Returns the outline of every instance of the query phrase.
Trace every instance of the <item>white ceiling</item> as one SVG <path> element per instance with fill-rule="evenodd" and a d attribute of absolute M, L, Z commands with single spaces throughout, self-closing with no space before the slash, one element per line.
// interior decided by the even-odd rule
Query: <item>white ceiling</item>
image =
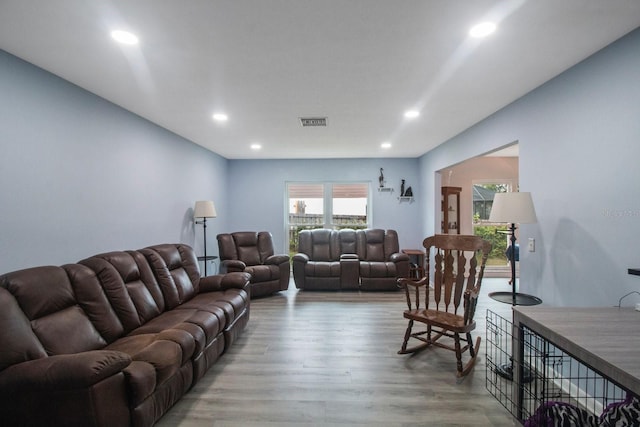
<path fill-rule="evenodd" d="M 227 158 L 316 158 L 417 157 L 486 117 L 640 25 L 640 0 L 629 0 L 213 0 L 0 0 L 0 47 Z M 471 39 L 466 33 L 472 24 L 486 20 L 498 22 L 498 30 L 486 39 Z M 112 29 L 127 29 L 139 35 L 140 43 L 135 47 L 118 45 L 108 36 Z M 301 128 L 300 116 L 328 117 L 328 127 Z M 210 119 L 213 112 L 226 111 L 230 120 L 221 126 Z M 409 122 L 402 117 L 406 109 L 420 109 L 421 117 Z M 262 151 L 250 151 L 250 143 L 262 143 Z M 379 146 L 389 140 L 394 146 L 386 151 Z"/>

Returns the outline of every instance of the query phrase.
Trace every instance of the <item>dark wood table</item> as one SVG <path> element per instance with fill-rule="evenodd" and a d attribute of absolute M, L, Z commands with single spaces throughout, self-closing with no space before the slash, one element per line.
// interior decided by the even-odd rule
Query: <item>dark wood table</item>
<path fill-rule="evenodd" d="M 416 267 L 410 266 L 410 270 L 409 273 L 411 278 L 415 278 L 419 279 L 424 277 L 425 273 L 424 268 L 424 263 L 425 251 L 418 249 L 402 249 L 401 252 L 416 258 Z"/>

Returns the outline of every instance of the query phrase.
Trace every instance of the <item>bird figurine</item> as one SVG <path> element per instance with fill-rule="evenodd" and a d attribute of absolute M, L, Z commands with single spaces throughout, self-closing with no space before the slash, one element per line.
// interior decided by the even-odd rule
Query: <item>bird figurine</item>
<path fill-rule="evenodd" d="M 380 168 L 379 185 L 380 188 L 383 188 L 384 186 L 384 181 L 383 168 Z"/>

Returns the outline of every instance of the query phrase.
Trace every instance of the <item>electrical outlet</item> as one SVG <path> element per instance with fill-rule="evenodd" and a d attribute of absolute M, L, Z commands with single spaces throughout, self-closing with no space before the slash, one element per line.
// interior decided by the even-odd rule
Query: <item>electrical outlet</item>
<path fill-rule="evenodd" d="M 528 251 L 531 252 L 535 252 L 535 239 L 533 238 L 529 238 L 528 241 Z"/>

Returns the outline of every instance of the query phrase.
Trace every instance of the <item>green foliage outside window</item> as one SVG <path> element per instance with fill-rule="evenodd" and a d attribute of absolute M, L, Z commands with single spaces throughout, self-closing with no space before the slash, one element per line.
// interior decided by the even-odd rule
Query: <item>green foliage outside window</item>
<path fill-rule="evenodd" d="M 507 235 L 496 232 L 499 230 L 504 231 L 508 230 L 506 225 L 504 226 L 474 226 L 474 234 L 483 238 L 484 239 L 492 243 L 492 251 L 490 252 L 488 264 L 492 265 L 501 264 L 507 264 L 507 259 L 505 253 L 507 246 Z"/>

